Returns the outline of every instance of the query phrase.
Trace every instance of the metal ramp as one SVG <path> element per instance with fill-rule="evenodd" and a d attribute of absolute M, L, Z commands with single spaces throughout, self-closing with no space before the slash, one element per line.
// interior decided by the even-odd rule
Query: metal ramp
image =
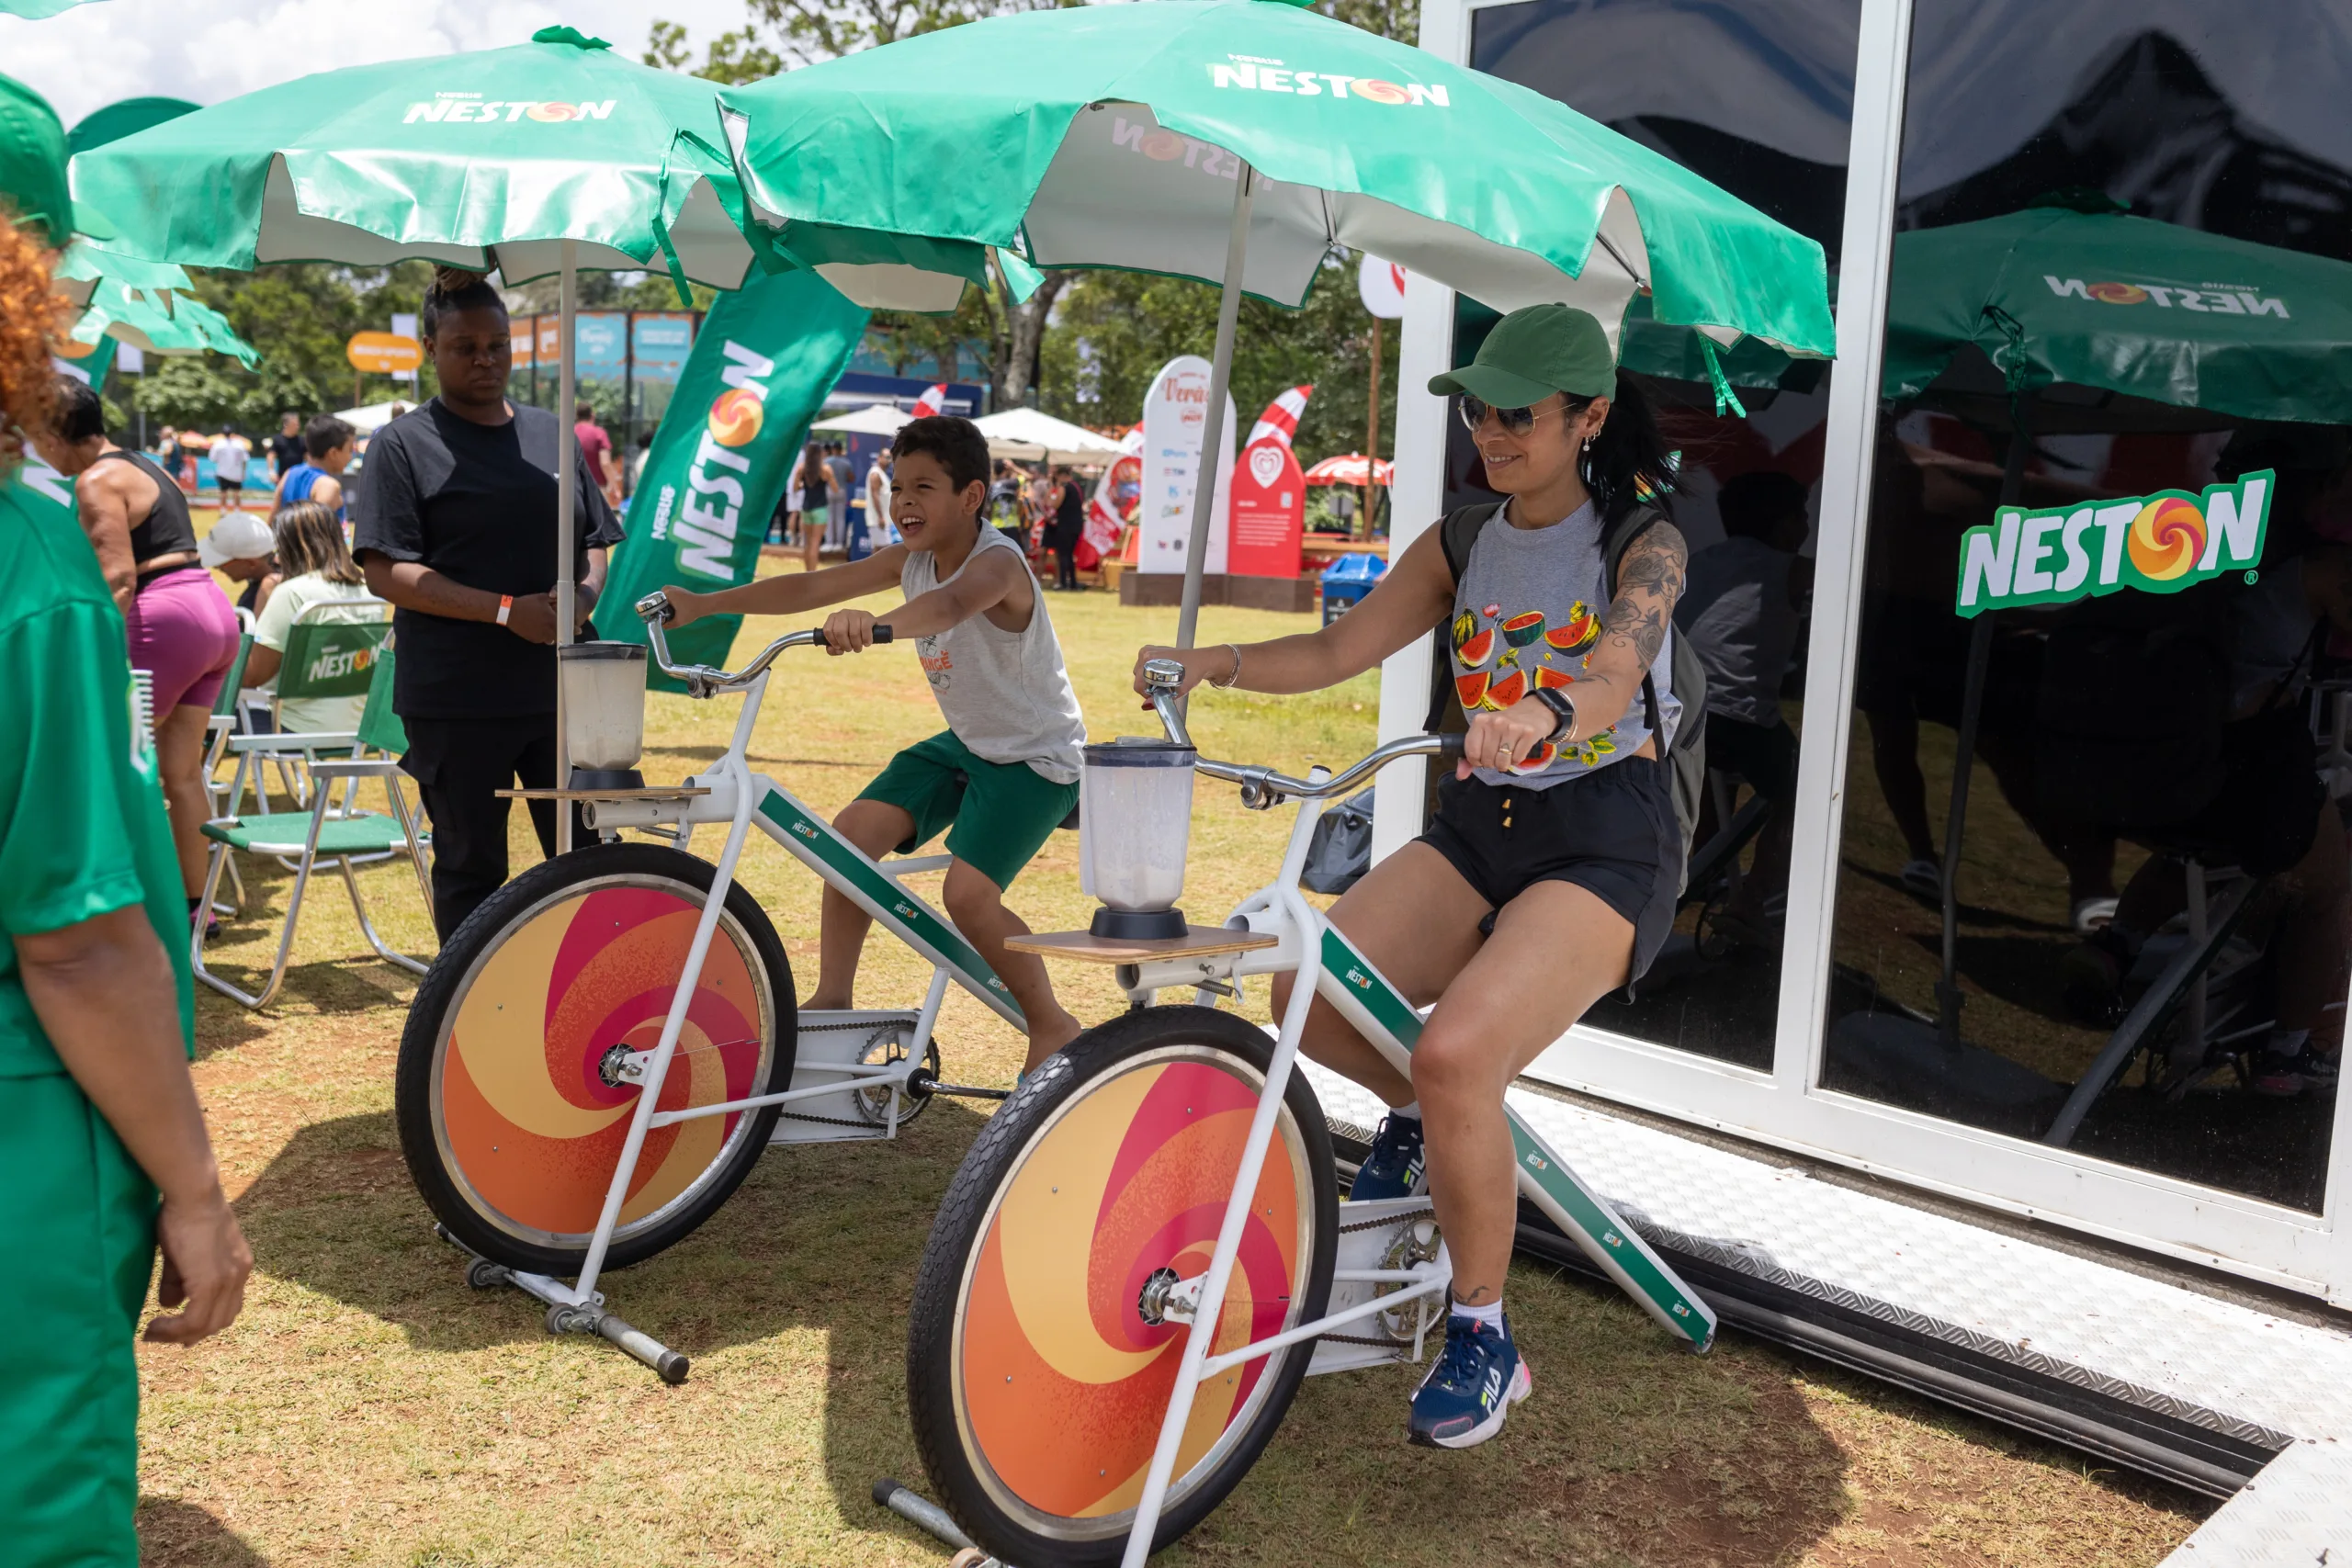
<path fill-rule="evenodd" d="M 1760 1157 L 1522 1087 L 1510 1090 L 1510 1103 L 1737 1327 L 2228 1502 L 2167 1560 L 2167 1568 L 2352 1568 L 2352 1336 L 2314 1305 L 2309 1322 L 2136 1269 L 1868 1192 Z M 1338 1137 L 1362 1145 L 1385 1108 L 1355 1084 L 1303 1063 Z M 1522 1223 L 1521 1246 L 1572 1266 L 1582 1257 L 1558 1237 Z"/>

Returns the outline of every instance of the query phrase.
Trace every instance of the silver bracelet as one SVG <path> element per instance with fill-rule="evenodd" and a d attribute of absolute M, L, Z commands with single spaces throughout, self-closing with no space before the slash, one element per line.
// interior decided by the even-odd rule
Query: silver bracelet
<path fill-rule="evenodd" d="M 1241 673 L 1242 657 L 1238 645 L 1229 643 L 1225 645 L 1234 655 L 1234 664 L 1232 671 L 1227 680 L 1220 682 L 1210 677 L 1208 683 L 1218 689 L 1230 689 L 1236 685 Z"/>

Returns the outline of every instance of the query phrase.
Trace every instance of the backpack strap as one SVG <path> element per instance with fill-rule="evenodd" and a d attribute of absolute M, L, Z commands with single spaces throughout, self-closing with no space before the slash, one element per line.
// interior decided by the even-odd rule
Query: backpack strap
<path fill-rule="evenodd" d="M 1489 521 L 1500 514 L 1504 502 L 1476 503 L 1455 509 L 1443 519 L 1440 531 L 1440 542 L 1453 584 L 1458 587 L 1467 566 L 1472 548 L 1479 533 Z"/>
<path fill-rule="evenodd" d="M 1453 615 L 1451 593 L 1446 609 L 1436 625 L 1432 647 L 1431 701 L 1423 728 L 1431 733 L 1461 733 L 1466 723 L 1455 696 L 1451 676 L 1450 649 L 1446 630 Z M 1455 509 L 1443 518 L 1439 530 L 1440 545 L 1454 588 L 1458 588 L 1478 534 L 1488 521 L 1501 513 L 1502 502 L 1476 503 Z"/>
<path fill-rule="evenodd" d="M 1619 516 L 1605 531 L 1602 547 L 1606 591 L 1612 607 L 1617 592 L 1621 562 L 1633 543 L 1657 524 L 1667 520 L 1664 513 L 1655 507 L 1636 505 Z M 1653 736 L 1658 734 L 1660 716 L 1653 673 L 1645 668 L 1642 690 L 1647 728 Z"/>

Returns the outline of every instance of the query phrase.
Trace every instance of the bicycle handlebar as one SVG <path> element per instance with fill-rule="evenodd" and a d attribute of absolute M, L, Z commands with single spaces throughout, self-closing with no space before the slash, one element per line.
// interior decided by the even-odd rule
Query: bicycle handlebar
<path fill-rule="evenodd" d="M 1464 736 L 1423 734 L 1400 738 L 1385 744 L 1344 770 L 1321 782 L 1299 780 L 1265 768 L 1197 758 L 1196 770 L 1206 776 L 1241 784 L 1244 805 L 1260 809 L 1270 807 L 1285 798 L 1327 798 L 1345 794 L 1392 761 L 1409 756 L 1434 755 L 1445 761 L 1458 761 L 1463 754 Z M 1180 703 L 1184 667 L 1173 660 L 1152 660 L 1145 664 L 1145 676 L 1154 707 L 1170 740 L 1188 747 L 1193 745 Z"/>
<path fill-rule="evenodd" d="M 797 646 L 823 646 L 822 631 L 816 629 L 787 634 L 768 645 L 753 660 L 740 671 L 732 672 L 700 664 L 676 665 L 670 660 L 663 627 L 676 612 L 664 593 L 658 591 L 636 602 L 635 611 L 647 628 L 653 661 L 663 673 L 686 684 L 690 696 L 707 697 L 724 690 L 744 687 L 759 677 L 783 650 Z M 893 641 L 894 628 L 883 624 L 873 626 L 873 641 L 877 644 Z"/>

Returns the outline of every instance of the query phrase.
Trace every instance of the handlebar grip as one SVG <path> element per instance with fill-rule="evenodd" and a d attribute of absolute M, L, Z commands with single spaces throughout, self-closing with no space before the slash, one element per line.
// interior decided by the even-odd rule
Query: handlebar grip
<path fill-rule="evenodd" d="M 1464 756 L 1466 735 L 1451 732 L 1441 737 L 1441 746 L 1436 755 L 1442 761 L 1449 763 L 1458 762 Z"/>
<path fill-rule="evenodd" d="M 877 625 L 872 628 L 872 641 L 876 644 L 888 643 L 894 640 L 894 628 L 887 625 Z"/>

